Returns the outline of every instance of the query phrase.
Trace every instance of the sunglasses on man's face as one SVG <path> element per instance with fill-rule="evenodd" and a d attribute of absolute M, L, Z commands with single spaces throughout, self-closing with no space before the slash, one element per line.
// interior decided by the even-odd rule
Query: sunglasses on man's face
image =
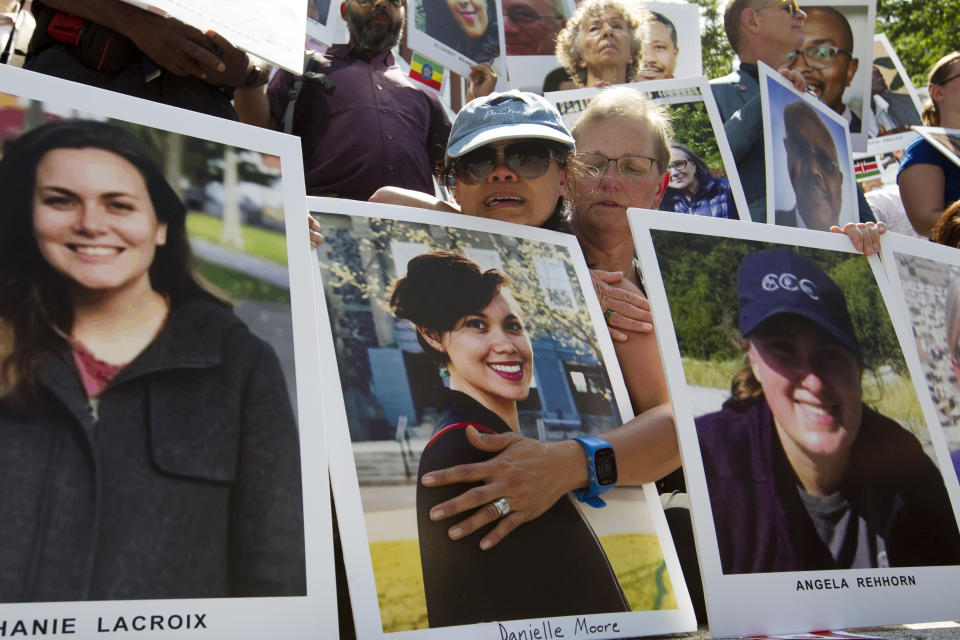
<path fill-rule="evenodd" d="M 778 6 L 788 12 L 791 17 L 796 17 L 802 13 L 796 0 L 774 0 L 774 1 L 762 4 L 754 9 L 759 10 L 773 6 Z"/>
<path fill-rule="evenodd" d="M 492 146 L 485 146 L 465 154 L 454 161 L 453 172 L 459 182 L 468 185 L 476 185 L 486 180 L 501 162 L 520 178 L 529 179 L 539 178 L 545 174 L 550 165 L 551 158 L 561 159 L 560 155 L 544 142 L 533 140 L 527 140 L 496 147 Z"/>

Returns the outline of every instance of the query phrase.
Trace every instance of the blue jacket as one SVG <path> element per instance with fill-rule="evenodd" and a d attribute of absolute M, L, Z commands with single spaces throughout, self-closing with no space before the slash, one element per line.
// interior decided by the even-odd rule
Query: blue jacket
<path fill-rule="evenodd" d="M 697 191 L 689 201 L 680 190 L 668 188 L 660 205 L 661 210 L 720 218 L 739 219 L 729 182 L 726 178 L 707 176 L 700 183 Z"/>
<path fill-rule="evenodd" d="M 724 574 L 849 568 L 837 566 L 826 544 L 821 539 L 800 498 L 796 478 L 781 446 L 767 402 L 762 398 L 738 409 L 729 401 L 721 411 L 697 418 L 696 425 Z M 960 535 L 940 472 L 923 450 L 915 437 L 891 420 L 864 406 L 861 426 L 851 452 L 848 470 L 840 489 L 858 515 L 864 517 L 871 532 L 883 539 L 887 558 L 875 557 L 875 566 L 923 566 L 960 564 Z"/>

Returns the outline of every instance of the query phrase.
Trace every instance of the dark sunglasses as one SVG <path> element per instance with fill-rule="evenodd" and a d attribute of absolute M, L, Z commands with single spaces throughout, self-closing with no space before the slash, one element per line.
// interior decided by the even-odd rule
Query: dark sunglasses
<path fill-rule="evenodd" d="M 556 158 L 563 167 L 563 155 L 545 142 L 534 140 L 527 140 L 508 144 L 502 147 L 484 146 L 455 159 L 452 168 L 452 172 L 459 182 L 469 185 L 476 185 L 487 179 L 501 161 L 520 178 L 529 179 L 539 178 L 545 174 L 550 165 L 551 158 Z"/>
<path fill-rule="evenodd" d="M 814 45 L 802 50 L 796 50 L 787 55 L 783 63 L 791 69 L 801 55 L 807 66 L 813 69 L 825 69 L 831 67 L 836 61 L 841 53 L 848 55 L 852 58 L 852 52 L 837 46 L 827 45 Z"/>
<path fill-rule="evenodd" d="M 787 11 L 791 17 L 797 17 L 800 13 L 800 8 L 796 0 L 774 0 L 771 2 L 765 3 L 755 8 L 755 10 L 763 9 L 771 6 L 780 5 L 780 7 Z"/>

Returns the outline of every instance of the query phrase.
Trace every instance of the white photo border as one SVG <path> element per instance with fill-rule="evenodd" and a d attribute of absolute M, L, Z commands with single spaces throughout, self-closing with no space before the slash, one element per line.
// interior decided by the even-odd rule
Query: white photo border
<path fill-rule="evenodd" d="M 168 615 L 203 612 L 211 637 L 252 639 L 275 635 L 296 636 L 328 634 L 337 616 L 325 434 L 321 417 L 323 408 L 312 385 L 320 376 L 316 330 L 315 307 L 311 299 L 317 260 L 309 251 L 306 216 L 299 214 L 305 207 L 305 189 L 300 146 L 297 138 L 16 68 L 0 64 L 0 85 L 2 92 L 50 105 L 125 121 L 280 157 L 282 165 L 283 195 L 291 292 L 291 308 L 295 350 L 297 412 L 300 437 L 307 595 L 295 597 L 234 597 L 228 598 L 125 600 L 92 602 L 0 603 L 0 617 L 12 625 L 15 619 L 75 617 L 77 637 L 95 637 L 99 618 L 110 624 L 119 616 Z M 139 636 L 150 639 L 197 633 L 195 629 L 138 631 Z"/>
<path fill-rule="evenodd" d="M 767 219 L 767 224 L 776 225 L 777 197 L 777 178 L 785 179 L 789 182 L 788 176 L 778 175 L 776 169 L 778 165 L 786 169 L 786 159 L 782 163 L 774 162 L 775 158 L 786 153 L 779 150 L 783 145 L 774 140 L 774 131 L 783 129 L 782 118 L 777 118 L 775 128 L 771 110 L 771 83 L 795 96 L 797 102 L 802 101 L 815 110 L 820 117 L 843 129 L 843 141 L 845 148 L 837 144 L 838 162 L 844 178 L 842 188 L 843 204 L 838 217 L 841 228 L 846 222 L 859 222 L 859 210 L 856 182 L 853 167 L 853 154 L 848 123 L 816 97 L 806 93 L 801 94 L 781 74 L 764 63 L 759 61 L 760 90 L 763 125 Z M 839 143 L 833 131 L 829 131 L 834 143 Z"/>
<path fill-rule="evenodd" d="M 716 638 L 807 632 L 820 629 L 834 629 L 938 620 L 953 615 L 954 609 L 941 595 L 960 589 L 960 567 L 924 567 L 740 574 L 723 574 L 701 453 L 690 403 L 686 401 L 687 386 L 669 306 L 650 231 L 660 230 L 825 249 L 846 253 L 856 253 L 844 235 L 769 225 L 744 225 L 722 219 L 699 219 L 695 228 L 682 217 L 652 210 L 628 209 L 628 215 L 646 283 L 675 418 L 691 508 L 711 635 Z M 909 571 L 918 584 L 907 592 L 900 588 L 856 588 L 856 579 L 903 575 Z M 878 258 L 872 255 L 869 262 L 887 307 L 895 304 Z M 798 581 L 820 580 L 821 589 L 797 590 Z M 852 588 L 837 590 L 829 588 L 845 579 Z"/>
<path fill-rule="evenodd" d="M 545 620 L 517 620 L 384 633 L 383 629 L 358 480 L 337 367 L 337 357 L 322 287 L 318 277 L 316 285 L 322 361 L 329 364 L 322 381 L 326 422 L 332 426 L 328 431 L 331 477 L 358 640 L 393 638 L 398 640 L 455 637 L 465 640 L 487 640 L 500 634 L 500 625 L 509 633 L 538 628 Z M 633 415 L 624 383 L 598 301 L 593 293 L 588 269 L 574 237 L 566 234 L 503 222 L 447 213 L 330 198 L 308 197 L 308 211 L 428 224 L 540 241 L 566 248 L 570 253 L 589 313 L 597 332 L 598 341 L 621 417 Z M 619 632 L 597 633 L 593 638 L 676 633 L 695 630 L 696 622 L 688 592 L 657 492 L 652 483 L 642 486 L 648 509 L 653 520 L 668 573 L 678 604 L 678 609 L 589 615 L 591 623 L 618 623 Z M 578 616 L 550 617 L 550 624 L 562 626 L 570 638 Z"/>

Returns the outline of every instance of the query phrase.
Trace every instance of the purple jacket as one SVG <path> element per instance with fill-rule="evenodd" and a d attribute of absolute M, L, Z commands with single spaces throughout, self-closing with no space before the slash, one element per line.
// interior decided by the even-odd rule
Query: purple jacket
<path fill-rule="evenodd" d="M 698 418 L 696 424 L 724 574 L 848 568 L 838 566 L 822 541 L 797 492 L 797 481 L 776 434 L 772 414 L 764 398 L 741 407 L 729 401 L 721 411 Z M 885 543 L 888 566 L 919 566 L 960 564 L 960 535 L 939 470 L 925 454 L 916 438 L 895 422 L 864 406 L 861 428 L 851 452 L 850 465 L 841 489 L 853 508 Z"/>

